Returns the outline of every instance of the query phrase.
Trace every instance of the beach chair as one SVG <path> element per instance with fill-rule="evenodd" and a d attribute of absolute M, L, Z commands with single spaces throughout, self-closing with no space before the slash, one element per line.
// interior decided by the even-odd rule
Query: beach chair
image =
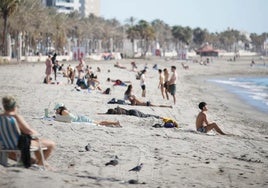
<path fill-rule="evenodd" d="M 8 152 L 12 152 L 16 153 L 16 156 L 17 166 L 20 161 L 21 153 L 21 151 L 17 146 L 18 144 L 19 138 L 21 134 L 15 118 L 11 116 L 7 116 L 1 115 L 0 118 L 0 164 L 4 166 L 8 166 Z M 42 161 L 43 165 L 45 161 L 43 151 L 47 149 L 46 147 L 41 147 L 41 143 L 39 141 L 39 147 L 30 147 L 30 152 L 32 152 L 39 151 L 41 155 Z M 37 139 L 37 137 L 32 137 L 32 139 Z"/>

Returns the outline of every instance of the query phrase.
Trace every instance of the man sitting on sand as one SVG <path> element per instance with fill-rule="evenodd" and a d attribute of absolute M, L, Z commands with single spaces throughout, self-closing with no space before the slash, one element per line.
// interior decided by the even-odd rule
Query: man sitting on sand
<path fill-rule="evenodd" d="M 199 102 L 199 108 L 201 111 L 198 115 L 196 119 L 196 127 L 197 131 L 202 133 L 206 133 L 213 129 L 215 129 L 215 131 L 222 135 L 226 135 L 218 126 L 216 123 L 209 123 L 207 119 L 207 116 L 206 111 L 208 110 L 207 108 L 207 104 L 205 102 L 201 102 L 200 104 Z"/>

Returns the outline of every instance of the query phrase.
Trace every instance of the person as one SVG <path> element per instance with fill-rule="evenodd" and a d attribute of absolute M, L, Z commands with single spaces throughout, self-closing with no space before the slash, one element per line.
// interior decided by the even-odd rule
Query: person
<path fill-rule="evenodd" d="M 255 65 L 255 61 L 253 60 L 252 59 L 250 66 L 253 67 L 251 66 Z"/>
<path fill-rule="evenodd" d="M 53 65 L 51 60 L 51 56 L 49 55 L 48 54 L 48 58 L 47 58 L 45 63 L 46 65 L 46 72 L 45 70 L 46 78 L 46 84 L 49 84 L 51 82 L 50 77 L 50 76 L 52 72 L 52 67 Z"/>
<path fill-rule="evenodd" d="M 59 71 L 65 72 L 64 65 L 65 64 L 61 64 L 58 68 L 58 72 Z"/>
<path fill-rule="evenodd" d="M 135 62 L 133 62 L 135 61 L 131 62 L 132 69 L 131 70 L 135 72 L 137 71 L 137 66 Z"/>
<path fill-rule="evenodd" d="M 158 88 L 160 88 L 163 99 L 165 99 L 164 90 L 165 90 L 164 83 L 164 76 L 162 72 L 162 69 L 158 69 L 159 77 L 159 81 Z"/>
<path fill-rule="evenodd" d="M 118 63 L 120 62 L 116 62 L 114 65 L 114 67 L 121 68 L 121 69 L 125 69 L 128 68 L 122 65 Z"/>
<path fill-rule="evenodd" d="M 174 106 L 176 103 L 176 87 L 177 77 L 176 66 L 171 66 L 171 70 L 172 74 L 170 80 L 168 82 L 168 86 L 170 94 L 173 96 Z"/>
<path fill-rule="evenodd" d="M 10 116 L 14 117 L 16 120 L 21 133 L 33 136 L 38 135 L 38 132 L 31 127 L 18 112 L 18 107 L 17 102 L 14 97 L 10 96 L 6 96 L 2 98 L 2 104 L 4 109 L 4 113 L 0 115 Z M 52 152 L 55 148 L 55 144 L 53 141 L 43 138 L 39 138 L 39 140 L 31 140 L 31 146 L 34 146 L 39 147 L 39 141 L 40 141 L 42 146 L 47 148 L 47 150 L 44 150 L 44 157 L 46 161 L 49 157 L 50 157 Z M 43 164 L 41 156 L 39 152 L 40 151 L 36 152 L 35 153 L 35 158 L 36 156 L 35 163 L 38 165 L 44 165 L 49 168 L 49 167 L 48 163 L 44 164 Z M 10 153 L 9 157 L 12 159 L 16 158 L 14 153 Z"/>
<path fill-rule="evenodd" d="M 55 52 L 53 56 L 51 59 L 53 66 L 54 75 L 54 79 L 56 80 L 57 74 L 58 65 L 58 61 L 56 59 L 57 55 Z"/>
<path fill-rule="evenodd" d="M 198 106 L 201 111 L 198 115 L 196 119 L 196 130 L 199 132 L 206 133 L 213 129 L 217 132 L 222 135 L 226 135 L 218 126 L 217 124 L 213 122 L 214 123 L 209 123 L 207 119 L 207 113 L 206 115 L 207 109 L 208 111 L 207 104 L 204 102 L 200 102 Z"/>
<path fill-rule="evenodd" d="M 168 90 L 170 90 L 168 88 L 169 74 L 168 70 L 166 68 L 163 70 L 164 74 L 164 84 L 165 92 L 167 100 L 169 100 Z"/>
<path fill-rule="evenodd" d="M 135 95 L 133 95 L 133 91 L 132 93 L 133 88 L 131 84 L 130 84 L 124 94 L 124 100 L 129 100 L 131 104 L 131 105 L 144 106 L 159 107 L 165 107 L 172 108 L 172 106 L 166 105 L 159 105 L 153 104 L 149 101 L 147 101 L 145 102 L 138 99 L 137 99 Z"/>
<path fill-rule="evenodd" d="M 135 109 L 131 109 L 127 110 L 123 108 L 119 107 L 115 107 L 117 108 L 112 108 L 108 109 L 106 113 L 104 114 L 115 114 L 115 115 L 117 114 L 122 115 L 120 114 L 134 116 L 143 118 L 152 117 L 159 119 L 163 119 L 162 117 L 155 115 L 150 114 L 146 114 L 140 111 Z"/>
<path fill-rule="evenodd" d="M 72 68 L 70 64 L 67 68 L 67 73 L 68 85 L 69 83 L 73 84 L 74 82 L 75 74 L 75 70 L 73 67 Z"/>
<path fill-rule="evenodd" d="M 119 79 L 114 80 L 109 78 L 108 76 L 107 81 L 108 82 L 114 82 L 113 86 L 127 86 L 127 83 L 132 83 L 129 81 L 123 81 Z"/>
<path fill-rule="evenodd" d="M 80 71 L 84 71 L 85 63 L 83 59 L 81 58 L 79 58 L 79 63 L 76 67 L 78 74 L 78 76 L 79 78 L 79 74 L 82 72 Z"/>
<path fill-rule="evenodd" d="M 78 76 L 76 84 L 78 86 L 82 89 L 87 89 L 88 87 L 88 86 L 85 79 L 84 71 L 82 70 L 80 70 Z"/>
<path fill-rule="evenodd" d="M 90 76 L 87 81 L 87 87 L 93 90 L 98 89 L 100 91 L 102 91 L 101 87 L 98 85 L 100 85 L 100 81 L 98 80 L 96 74 L 94 77 L 94 74 Z"/>
<path fill-rule="evenodd" d="M 142 91 L 142 97 L 146 97 L 146 79 L 145 72 L 146 74 L 146 69 L 145 69 L 141 72 L 140 79 L 140 84 Z"/>
<path fill-rule="evenodd" d="M 93 120 L 86 116 L 80 115 L 75 115 L 70 112 L 65 106 L 66 105 L 62 104 L 58 103 L 60 104 L 56 104 L 54 110 L 56 111 L 56 115 L 55 120 L 58 121 L 75 122 L 86 122 L 98 125 L 106 126 L 110 126 L 112 125 L 117 127 L 121 127 L 120 122 L 118 121 L 97 121 Z"/>

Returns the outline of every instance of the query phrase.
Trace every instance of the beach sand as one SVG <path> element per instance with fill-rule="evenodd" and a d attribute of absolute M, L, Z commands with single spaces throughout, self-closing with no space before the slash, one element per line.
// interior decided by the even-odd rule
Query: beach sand
<path fill-rule="evenodd" d="M 55 171 L 43 171 L 18 167 L 6 167 L 0 166 L 0 187 L 66 187 L 130 187 L 129 180 L 137 180 L 139 184 L 133 186 L 140 187 L 268 187 L 268 120 L 267 115 L 254 109 L 232 94 L 227 93 L 225 89 L 209 81 L 207 79 L 224 77 L 258 75 L 268 75 L 268 68 L 249 67 L 250 58 L 246 59 L 241 58 L 234 62 L 214 58 L 213 62 L 206 66 L 195 63 L 188 62 L 190 70 L 184 70 L 179 62 L 174 60 L 155 59 L 147 60 L 135 60 L 140 71 L 147 62 L 149 68 L 147 72 L 147 97 L 142 99 L 139 81 L 135 77 L 136 73 L 131 71 L 130 59 L 120 60 L 120 64 L 125 65 L 129 69 L 120 69 L 113 66 L 116 61 L 85 62 L 95 70 L 100 66 L 101 72 L 97 74 L 103 89 L 111 87 L 111 95 L 104 95 L 97 91 L 76 91 L 73 85 L 68 85 L 66 79 L 59 75 L 58 80 L 64 84 L 56 85 L 49 85 L 43 84 L 45 69 L 45 63 L 29 63 L 0 66 L 1 77 L 0 82 L 0 97 L 7 95 L 14 95 L 18 100 L 20 113 L 24 116 L 27 122 L 43 136 L 56 142 L 57 148 L 48 161 Z M 173 109 L 167 108 L 120 105 L 120 107 L 131 109 L 137 109 L 145 113 L 169 117 L 176 119 L 180 127 L 176 129 L 170 128 L 152 128 L 154 124 L 162 122 L 158 119 L 150 118 L 140 118 L 132 116 L 118 115 L 98 115 L 98 113 L 105 113 L 108 109 L 119 105 L 106 103 L 113 98 L 122 99 L 126 87 L 118 86 L 112 87 L 110 83 L 106 82 L 107 77 L 132 82 L 136 96 L 141 99 L 157 104 L 173 105 Z M 106 127 L 90 125 L 85 123 L 64 123 L 42 119 L 45 108 L 49 108 L 50 117 L 52 116 L 54 105 L 58 102 L 64 103 L 73 113 L 86 115 L 96 120 L 119 120 L 123 128 Z M 158 68 L 170 68 L 171 65 L 175 65 L 179 76 L 177 84 L 177 105 L 173 104 L 173 100 L 163 100 L 158 86 L 158 71 L 151 68 L 154 64 L 158 64 Z M 215 134 L 204 134 L 195 132 L 195 118 L 199 111 L 197 106 L 200 101 L 207 101 L 209 120 L 216 122 L 224 132 L 233 134 L 235 136 L 222 136 Z M 105 166 L 115 155 L 119 157 L 117 166 Z M 145 164 L 140 172 L 130 172 L 128 170 L 141 163 Z M 89 151 L 84 150 L 89 143 L 91 147 Z M 69 65 L 66 61 L 65 66 Z"/>

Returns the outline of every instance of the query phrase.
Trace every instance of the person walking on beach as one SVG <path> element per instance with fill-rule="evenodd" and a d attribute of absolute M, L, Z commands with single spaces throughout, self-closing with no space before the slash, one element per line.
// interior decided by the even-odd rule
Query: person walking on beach
<path fill-rule="evenodd" d="M 202 133 L 206 133 L 213 129 L 217 132 L 222 135 L 226 135 L 218 126 L 217 124 L 213 122 L 214 123 L 209 123 L 207 119 L 207 115 L 206 113 L 208 109 L 207 108 L 207 104 L 204 102 L 200 102 L 198 106 L 201 111 L 198 115 L 196 119 L 196 129 L 197 131 Z"/>
<path fill-rule="evenodd" d="M 55 52 L 53 56 L 51 59 L 53 65 L 52 69 L 53 67 L 54 74 L 54 78 L 56 82 L 57 73 L 58 65 L 58 61 L 56 59 L 57 55 Z"/>
<path fill-rule="evenodd" d="M 0 115 L 7 116 L 11 116 L 15 118 L 18 124 L 19 130 L 20 128 L 21 133 L 28 135 L 38 135 L 38 132 L 30 127 L 30 126 L 18 112 L 17 107 L 17 102 L 14 97 L 10 96 L 6 96 L 2 98 L 2 104 L 4 109 L 4 113 Z M 31 142 L 31 146 L 39 147 L 39 141 L 40 141 L 42 146 L 47 148 L 47 150 L 44 150 L 44 156 L 45 160 L 47 160 L 55 148 L 55 143 L 52 141 L 47 139 L 41 138 L 38 139 L 40 140 L 35 139 L 34 141 L 32 138 Z M 48 164 L 43 164 L 41 156 L 39 152 L 35 152 L 36 158 L 36 164 L 41 165 L 45 165 L 46 167 L 50 167 L 49 166 Z M 10 156 L 10 158 L 14 159 L 13 154 L 14 153 L 11 153 Z"/>
<path fill-rule="evenodd" d="M 164 83 L 164 76 L 162 72 L 162 69 L 160 69 L 158 70 L 159 76 L 159 81 L 158 88 L 160 88 L 163 99 L 165 99 L 164 90 L 165 92 Z"/>
<path fill-rule="evenodd" d="M 146 74 L 146 69 L 144 69 L 141 73 L 140 79 L 140 83 L 142 91 L 142 97 L 146 97 L 146 79 L 145 72 Z"/>
<path fill-rule="evenodd" d="M 46 76 L 45 80 L 46 78 L 46 83 L 49 84 L 50 82 L 50 76 L 52 72 L 52 67 L 53 65 L 51 60 L 51 56 L 49 55 L 48 54 L 48 58 L 47 58 L 45 63 L 46 65 L 46 71 L 45 72 Z"/>
<path fill-rule="evenodd" d="M 168 88 L 169 74 L 168 70 L 166 68 L 163 70 L 164 74 L 164 84 L 165 92 L 167 100 L 169 100 L 168 90 L 170 90 Z"/>
<path fill-rule="evenodd" d="M 172 75 L 169 81 L 168 82 L 168 86 L 170 94 L 174 97 L 173 98 L 174 104 L 176 104 L 176 89 L 177 75 L 176 68 L 175 66 L 171 66 L 171 69 Z"/>

